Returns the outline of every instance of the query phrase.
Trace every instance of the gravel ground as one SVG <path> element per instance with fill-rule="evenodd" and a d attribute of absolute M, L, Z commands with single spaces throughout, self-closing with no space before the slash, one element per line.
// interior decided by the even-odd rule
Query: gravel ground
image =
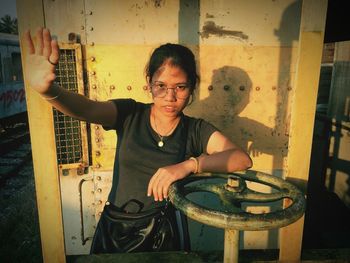
<path fill-rule="evenodd" d="M 15 177 L 11 177 L 0 189 L 0 254 L 1 262 L 34 262 L 42 262 L 41 248 L 40 239 L 37 209 L 35 193 L 35 189 L 32 162 L 28 161 L 22 168 Z"/>

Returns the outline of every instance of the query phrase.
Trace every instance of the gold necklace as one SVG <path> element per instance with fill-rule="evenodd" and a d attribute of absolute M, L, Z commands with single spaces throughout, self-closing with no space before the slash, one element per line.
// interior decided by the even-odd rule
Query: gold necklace
<path fill-rule="evenodd" d="M 176 121 L 169 131 L 163 136 L 158 132 L 158 130 L 155 117 L 154 113 L 151 115 L 153 115 L 153 119 L 155 127 L 155 130 L 160 140 L 159 140 L 157 144 L 160 148 L 164 146 L 164 137 L 170 135 L 173 130 L 175 129 L 176 125 L 178 122 Z"/>

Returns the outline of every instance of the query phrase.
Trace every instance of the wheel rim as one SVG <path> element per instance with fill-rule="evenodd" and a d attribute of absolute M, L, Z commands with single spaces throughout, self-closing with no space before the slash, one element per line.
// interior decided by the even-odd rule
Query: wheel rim
<path fill-rule="evenodd" d="M 273 228 L 279 228 L 291 224 L 300 218 L 303 214 L 305 210 L 305 199 L 303 193 L 294 185 L 280 178 L 265 173 L 249 170 L 242 173 L 237 173 L 225 174 L 213 173 L 199 174 L 188 177 L 171 185 L 169 192 L 169 198 L 176 208 L 180 210 L 189 217 L 202 223 L 216 227 L 228 229 L 247 230 L 265 230 Z M 254 214 L 241 210 L 237 212 L 227 212 L 206 208 L 188 199 L 187 195 L 195 192 L 207 192 L 217 194 L 225 202 L 230 201 L 231 203 L 238 202 L 256 202 L 256 203 L 277 201 L 286 198 L 292 200 L 291 205 L 282 210 L 261 214 Z M 209 178 L 221 178 L 225 179 L 232 178 L 241 182 L 241 185 L 232 189 L 226 184 L 207 184 L 209 183 L 186 186 L 187 184 Z M 279 192 L 268 194 L 253 191 L 246 187 L 246 181 L 250 181 L 270 186 Z"/>

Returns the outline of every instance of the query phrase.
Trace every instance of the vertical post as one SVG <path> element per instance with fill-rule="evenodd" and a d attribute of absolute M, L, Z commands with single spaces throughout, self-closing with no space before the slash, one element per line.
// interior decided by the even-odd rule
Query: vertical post
<path fill-rule="evenodd" d="M 229 229 L 225 229 L 225 234 L 224 253 L 224 263 L 238 263 L 239 253 L 239 230 Z"/>
<path fill-rule="evenodd" d="M 298 64 L 297 63 L 293 100 L 291 108 L 291 122 L 289 136 L 289 149 L 287 163 L 287 170 L 286 179 L 293 178 L 307 182 L 308 178 L 312 141 L 315 112 L 321 61 L 323 47 L 324 33 L 327 5 L 327 0 L 304 0 L 302 4 L 302 9 L 299 39 Z M 280 262 L 300 262 L 304 218 L 302 218 L 290 225 L 280 229 Z M 289 205 L 285 201 L 285 206 Z"/>
<path fill-rule="evenodd" d="M 34 91 L 29 86 L 24 78 L 31 142 L 35 181 L 36 194 L 41 237 L 42 253 L 44 262 L 57 263 L 62 263 L 66 262 L 63 229 L 60 189 L 56 154 L 55 139 L 53 123 L 52 107 L 46 102 Z M 36 28 L 45 26 L 43 0 L 17 0 L 17 9 L 18 21 L 22 59 L 22 63 L 28 51 L 23 44 L 23 35 L 25 31 L 29 29 L 35 34 Z M 25 64 L 23 63 L 23 73 L 26 72 Z"/>

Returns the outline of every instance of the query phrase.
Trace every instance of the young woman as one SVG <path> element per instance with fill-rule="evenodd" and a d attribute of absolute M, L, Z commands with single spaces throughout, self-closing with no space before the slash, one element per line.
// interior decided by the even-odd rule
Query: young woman
<path fill-rule="evenodd" d="M 90 100 L 83 96 L 68 91 L 54 83 L 55 77 L 55 67 L 59 58 L 59 49 L 56 41 L 52 40 L 48 29 L 38 29 L 36 33 L 36 40 L 34 45 L 29 31 L 25 34 L 26 43 L 29 53 L 26 59 L 26 82 L 54 107 L 65 114 L 80 120 L 103 125 L 107 129 L 115 129 L 118 135 L 118 140 L 112 188 L 107 203 L 112 209 L 134 213 L 140 212 L 129 203 L 132 198 L 141 208 L 145 212 L 164 206 L 164 200 L 167 199 L 169 186 L 174 182 L 184 178 L 192 173 L 205 172 L 233 172 L 239 170 L 244 170 L 252 166 L 252 162 L 249 156 L 212 125 L 203 120 L 186 116 L 182 112 L 188 104 L 198 83 L 194 54 L 186 47 L 175 44 L 164 44 L 153 51 L 146 69 L 146 76 L 148 87 L 154 103 L 146 104 L 138 102 L 131 99 L 116 99 L 102 102 Z M 94 243 L 104 241 L 99 237 L 95 237 Z M 109 211 L 104 211 L 99 224 L 105 216 Z M 132 249 L 120 249 L 120 251 L 135 251 Z M 110 249 L 114 252 L 119 249 Z"/>

